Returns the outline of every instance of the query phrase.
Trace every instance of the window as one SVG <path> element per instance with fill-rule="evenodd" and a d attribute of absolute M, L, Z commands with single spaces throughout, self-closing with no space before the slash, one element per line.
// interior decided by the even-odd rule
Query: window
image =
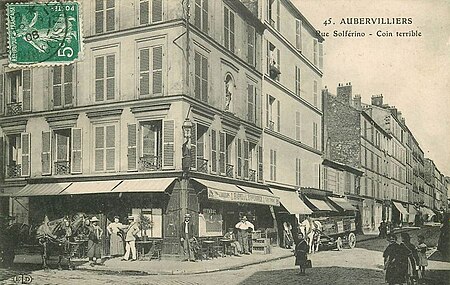
<path fill-rule="evenodd" d="M 268 41 L 267 42 L 267 72 L 269 75 L 273 80 L 278 80 L 279 82 L 279 75 L 281 74 L 280 67 L 280 50 L 276 48 L 273 44 Z"/>
<path fill-rule="evenodd" d="M 301 160 L 300 158 L 296 158 L 296 186 L 301 186 Z"/>
<path fill-rule="evenodd" d="M 31 96 L 32 92 L 31 88 L 32 84 L 31 79 L 31 71 L 28 69 L 24 69 L 6 73 L 5 81 L 6 99 L 7 104 L 6 113 L 8 115 L 15 115 L 20 114 L 23 112 L 31 111 Z"/>
<path fill-rule="evenodd" d="M 7 149 L 7 154 L 6 177 L 9 178 L 15 178 L 23 176 L 30 176 L 30 152 L 31 148 L 30 143 L 30 133 L 21 133 L 19 134 L 11 134 L 6 137 Z"/>
<path fill-rule="evenodd" d="M 318 84 L 316 80 L 314 80 L 313 85 L 313 105 L 316 107 L 318 107 Z"/>
<path fill-rule="evenodd" d="M 107 32 L 115 30 L 115 0 L 95 0 L 95 33 L 100 33 Z"/>
<path fill-rule="evenodd" d="M 116 63 L 114 54 L 110 55 L 95 57 L 95 101 L 100 102 L 108 100 L 115 100 L 115 91 L 116 87 L 115 78 L 115 67 Z"/>
<path fill-rule="evenodd" d="M 251 66 L 255 66 L 256 64 L 256 51 L 255 47 L 256 43 L 256 35 L 255 28 L 249 24 L 247 26 L 247 38 L 248 36 L 247 43 L 247 63 L 251 65 Z"/>
<path fill-rule="evenodd" d="M 206 33 L 208 33 L 208 1 L 210 0 L 195 0 L 194 15 L 194 25 L 202 31 Z"/>
<path fill-rule="evenodd" d="M 301 97 L 301 71 L 299 67 L 295 66 L 295 94 L 299 97 Z"/>
<path fill-rule="evenodd" d="M 72 64 L 67 66 L 57 66 L 53 67 L 52 85 L 53 87 L 53 108 L 59 108 L 63 107 L 72 106 L 73 102 L 74 84 L 73 85 L 74 78 L 73 73 L 74 67 Z"/>
<path fill-rule="evenodd" d="M 351 174 L 348 172 L 346 172 L 345 175 L 345 193 L 351 193 Z"/>
<path fill-rule="evenodd" d="M 218 150 L 217 135 L 217 131 L 213 129 L 212 128 L 210 135 L 211 133 L 211 141 L 210 139 L 211 145 L 210 144 L 211 150 L 211 171 L 212 173 L 216 173 L 217 171 L 217 156 Z"/>
<path fill-rule="evenodd" d="M 296 23 L 296 48 L 301 51 L 302 49 L 302 21 L 299 19 L 295 19 Z"/>
<path fill-rule="evenodd" d="M 319 51 L 319 68 L 322 69 L 323 69 L 323 43 L 319 43 L 318 45 Z"/>
<path fill-rule="evenodd" d="M 235 49 L 235 35 L 234 16 L 235 16 L 233 11 L 226 7 L 224 7 L 224 46 L 232 52 L 234 53 Z"/>
<path fill-rule="evenodd" d="M 275 130 L 275 124 L 273 120 L 273 106 L 275 102 L 275 98 L 267 94 L 266 97 L 266 124 L 269 129 L 274 130 Z"/>
<path fill-rule="evenodd" d="M 153 96 L 162 95 L 163 83 L 163 46 L 155 46 L 150 48 L 144 48 L 139 50 L 139 96 L 143 97 L 148 96 Z"/>
<path fill-rule="evenodd" d="M 193 124 L 192 135 L 191 142 L 192 140 L 191 149 L 191 168 L 201 172 L 208 173 L 208 162 L 206 154 L 207 153 L 205 139 L 207 135 L 208 127 L 198 124 Z"/>
<path fill-rule="evenodd" d="M 281 126 L 281 111 L 280 102 L 278 99 L 277 104 L 277 131 L 280 132 Z"/>
<path fill-rule="evenodd" d="M 71 128 L 67 129 L 63 129 L 53 130 L 53 137 L 51 131 L 42 131 L 42 151 L 41 155 L 42 169 L 42 175 L 47 175 L 52 173 L 52 168 L 55 175 L 63 175 L 73 173 L 81 173 L 81 157 L 82 131 L 78 128 Z"/>
<path fill-rule="evenodd" d="M 275 181 L 276 179 L 276 151 L 271 149 L 270 152 L 270 180 Z"/>
<path fill-rule="evenodd" d="M 318 124 L 315 122 L 313 122 L 313 148 L 318 149 Z"/>
<path fill-rule="evenodd" d="M 296 111 L 295 129 L 295 137 L 297 141 L 300 141 L 301 139 L 301 113 L 298 111 Z"/>
<path fill-rule="evenodd" d="M 97 126 L 94 128 L 95 138 L 95 166 L 94 168 L 96 172 L 113 171 L 116 169 L 116 152 L 115 148 L 116 136 L 116 132 L 115 125 L 110 125 L 106 126 Z"/>
<path fill-rule="evenodd" d="M 160 169 L 162 165 L 162 120 L 157 121 L 141 122 L 141 155 L 139 161 L 139 166 L 141 170 L 153 170 Z"/>
<path fill-rule="evenodd" d="M 313 61 L 314 65 L 316 65 L 317 67 L 319 59 L 318 40 L 314 38 L 313 41 Z"/>
<path fill-rule="evenodd" d="M 195 64 L 195 91 L 194 89 L 195 98 L 205 102 L 209 101 L 208 100 L 208 59 L 196 51 L 194 60 Z"/>
<path fill-rule="evenodd" d="M 258 168 L 258 181 L 263 181 L 263 153 L 262 146 L 258 146 L 257 160 Z"/>
<path fill-rule="evenodd" d="M 140 0 L 139 7 L 139 21 L 141 25 L 144 25 L 150 23 L 156 23 L 162 21 L 163 11 L 162 6 L 163 8 L 163 5 L 162 0 Z"/>
<path fill-rule="evenodd" d="M 328 189 L 328 167 L 324 167 L 323 170 L 323 185 L 324 183 L 323 187 L 325 191 L 326 190 Z"/>
<path fill-rule="evenodd" d="M 255 117 L 256 119 L 256 103 L 255 105 L 256 97 L 256 90 L 253 84 L 248 84 L 247 89 L 247 117 L 248 121 L 254 123 L 256 122 Z"/>

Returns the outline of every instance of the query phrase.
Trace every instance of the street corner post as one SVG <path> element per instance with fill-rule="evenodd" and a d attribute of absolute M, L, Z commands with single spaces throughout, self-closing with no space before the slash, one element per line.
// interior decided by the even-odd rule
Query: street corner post
<path fill-rule="evenodd" d="M 7 30 L 9 67 L 25 67 L 56 65 L 66 65 L 72 63 L 80 58 L 82 51 L 82 29 L 80 11 L 80 5 L 77 1 L 69 2 L 57 2 L 39 3 L 35 2 L 27 3 L 13 3 L 7 4 Z"/>

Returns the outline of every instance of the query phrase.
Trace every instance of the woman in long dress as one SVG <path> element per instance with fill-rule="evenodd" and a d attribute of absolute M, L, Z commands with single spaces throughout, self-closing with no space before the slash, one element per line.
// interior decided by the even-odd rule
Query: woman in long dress
<path fill-rule="evenodd" d="M 302 233 L 298 233 L 298 241 L 295 247 L 295 254 L 294 252 L 295 258 L 295 265 L 298 265 L 300 269 L 300 275 L 305 275 L 305 271 L 307 262 L 308 244 L 306 242 Z"/>
<path fill-rule="evenodd" d="M 385 279 L 387 283 L 391 285 L 396 284 L 403 284 L 406 280 L 405 267 L 404 260 L 406 257 L 403 252 L 404 252 L 403 248 L 397 242 L 397 236 L 391 233 L 388 237 L 389 244 L 385 250 L 383 254 L 384 259 Z"/>
<path fill-rule="evenodd" d="M 107 228 L 108 232 L 110 236 L 110 255 L 113 256 L 123 256 L 124 254 L 124 249 L 123 232 L 122 230 L 124 226 L 123 225 L 120 221 L 118 216 L 114 216 L 114 222 L 110 223 Z"/>

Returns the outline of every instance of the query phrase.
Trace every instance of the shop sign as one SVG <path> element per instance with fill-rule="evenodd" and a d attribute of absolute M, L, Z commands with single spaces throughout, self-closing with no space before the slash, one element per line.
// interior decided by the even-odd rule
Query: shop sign
<path fill-rule="evenodd" d="M 224 201 L 229 202 L 236 202 L 247 203 L 258 204 L 278 206 L 280 205 L 279 198 L 277 197 L 266 196 L 262 195 L 252 194 L 244 192 L 237 192 L 225 191 L 213 189 L 208 189 L 208 198 L 214 200 Z"/>

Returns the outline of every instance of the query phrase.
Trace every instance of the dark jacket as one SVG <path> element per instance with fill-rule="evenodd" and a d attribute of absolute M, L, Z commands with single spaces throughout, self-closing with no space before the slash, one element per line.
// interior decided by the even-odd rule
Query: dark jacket
<path fill-rule="evenodd" d="M 185 226 L 185 222 L 183 221 L 180 226 L 180 237 L 184 239 L 186 239 Z M 189 238 L 193 237 L 194 235 L 194 226 L 192 222 L 189 222 L 188 227 L 188 234 Z"/>

